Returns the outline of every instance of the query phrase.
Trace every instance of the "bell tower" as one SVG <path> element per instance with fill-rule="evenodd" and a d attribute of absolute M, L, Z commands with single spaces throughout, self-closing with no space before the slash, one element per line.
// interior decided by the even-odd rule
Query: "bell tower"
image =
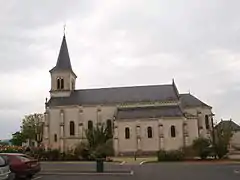
<path fill-rule="evenodd" d="M 66 38 L 65 34 L 64 34 L 57 61 L 56 66 L 54 67 L 49 71 L 51 75 L 51 85 L 50 96 L 53 97 L 66 97 L 70 96 L 71 92 L 75 90 L 75 86 L 77 75 L 73 72 L 69 55 L 67 45 Z"/>

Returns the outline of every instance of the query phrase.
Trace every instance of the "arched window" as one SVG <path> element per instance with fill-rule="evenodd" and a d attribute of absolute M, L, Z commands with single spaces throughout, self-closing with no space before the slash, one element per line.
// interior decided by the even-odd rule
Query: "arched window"
<path fill-rule="evenodd" d="M 152 127 L 148 127 L 147 130 L 147 134 L 148 138 L 152 138 L 153 136 Z"/>
<path fill-rule="evenodd" d="M 125 139 L 130 139 L 130 130 L 127 126 L 125 129 Z"/>
<path fill-rule="evenodd" d="M 109 137 L 110 139 L 112 136 L 112 122 L 109 118 L 106 123 L 107 127 L 108 138 Z"/>
<path fill-rule="evenodd" d="M 75 125 L 73 121 L 70 121 L 69 127 L 70 129 L 70 136 L 74 136 L 75 134 Z"/>
<path fill-rule="evenodd" d="M 90 119 L 88 122 L 88 129 L 91 130 L 93 129 L 93 123 Z"/>
<path fill-rule="evenodd" d="M 175 126 L 171 126 L 171 137 L 176 137 L 176 131 Z"/>
<path fill-rule="evenodd" d="M 64 80 L 65 79 L 61 78 L 61 89 L 64 89 Z"/>
<path fill-rule="evenodd" d="M 57 142 L 57 134 L 54 134 L 54 142 Z"/>
<path fill-rule="evenodd" d="M 205 115 L 205 125 L 207 130 L 210 129 L 209 120 L 208 115 Z"/>
<path fill-rule="evenodd" d="M 57 89 L 60 89 L 61 85 L 60 78 L 57 78 Z"/>

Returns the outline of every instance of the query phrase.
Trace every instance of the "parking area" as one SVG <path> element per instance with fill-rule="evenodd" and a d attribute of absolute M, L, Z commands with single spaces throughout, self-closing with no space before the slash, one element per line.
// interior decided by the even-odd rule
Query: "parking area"
<path fill-rule="evenodd" d="M 95 172 L 96 170 L 96 162 L 49 162 L 43 163 L 41 163 L 42 172 L 82 172 Z M 114 171 L 115 172 L 123 172 L 131 170 L 131 166 L 129 165 L 124 165 L 123 167 L 122 163 L 105 162 L 104 165 L 104 170 L 108 172 L 110 171 L 110 172 Z"/>
<path fill-rule="evenodd" d="M 55 164 L 44 164 L 42 173 L 39 174 L 32 179 L 35 180 L 67 180 L 70 178 L 73 180 L 77 179 L 92 180 L 123 180 L 145 180 L 151 178 L 151 180 L 177 180 L 181 179 L 188 180 L 210 180 L 214 179 L 223 180 L 229 179 L 230 180 L 240 180 L 240 164 L 235 163 L 223 164 L 207 164 L 185 163 L 165 163 L 134 165 L 125 165 L 115 164 L 111 163 L 105 164 L 106 173 L 95 173 L 95 163 L 77 164 L 65 164 L 57 163 Z"/>

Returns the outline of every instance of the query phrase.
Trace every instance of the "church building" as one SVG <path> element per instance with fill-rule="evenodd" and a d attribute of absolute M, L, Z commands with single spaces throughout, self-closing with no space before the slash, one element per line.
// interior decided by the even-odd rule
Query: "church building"
<path fill-rule="evenodd" d="M 73 148 L 80 142 L 85 140 L 85 130 L 93 127 L 100 123 L 105 123 L 108 127 L 112 128 L 113 134 L 113 143 L 115 155 L 130 155 L 137 151 L 144 153 L 154 153 L 159 150 L 175 150 L 185 146 L 191 145 L 194 139 L 200 137 L 210 137 L 213 126 L 213 118 L 212 107 L 206 104 L 191 94 L 180 94 L 173 79 L 171 84 L 143 86 L 117 87 L 109 88 L 87 89 L 76 89 L 76 82 L 77 76 L 73 71 L 67 46 L 65 34 L 64 34 L 56 66 L 50 70 L 51 80 L 50 99 L 45 103 L 44 124 L 44 134 L 43 143 L 46 148 L 59 149 L 63 152 Z"/>

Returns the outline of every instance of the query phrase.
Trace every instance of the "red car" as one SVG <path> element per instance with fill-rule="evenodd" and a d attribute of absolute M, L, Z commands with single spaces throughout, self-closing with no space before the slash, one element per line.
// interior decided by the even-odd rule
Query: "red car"
<path fill-rule="evenodd" d="M 31 157 L 27 155 L 19 153 L 0 153 L 0 156 L 4 157 L 8 160 L 10 167 L 11 172 L 13 173 L 16 178 L 30 178 L 40 171 L 41 170 L 40 163 L 39 164 L 38 160 L 34 159 Z"/>

